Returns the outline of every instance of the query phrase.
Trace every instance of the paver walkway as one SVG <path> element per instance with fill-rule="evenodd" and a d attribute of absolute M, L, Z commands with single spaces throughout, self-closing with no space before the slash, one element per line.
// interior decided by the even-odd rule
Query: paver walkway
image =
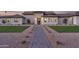
<path fill-rule="evenodd" d="M 50 42 L 49 42 L 47 37 L 46 34 L 45 34 L 43 29 L 41 25 L 36 25 L 34 28 L 33 33 L 33 37 L 31 43 L 29 44 L 29 48 L 52 48 L 52 46 Z"/>

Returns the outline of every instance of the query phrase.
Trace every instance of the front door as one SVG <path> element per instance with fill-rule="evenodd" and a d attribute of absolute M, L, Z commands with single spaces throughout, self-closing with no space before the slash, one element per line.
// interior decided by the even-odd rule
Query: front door
<path fill-rule="evenodd" d="M 40 25 L 41 23 L 41 18 L 37 18 L 37 24 Z"/>

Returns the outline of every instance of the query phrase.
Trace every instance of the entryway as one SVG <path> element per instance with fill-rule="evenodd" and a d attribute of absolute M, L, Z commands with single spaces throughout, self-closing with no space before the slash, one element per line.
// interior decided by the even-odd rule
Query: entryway
<path fill-rule="evenodd" d="M 41 18 L 37 18 L 37 24 L 40 25 L 41 23 Z"/>

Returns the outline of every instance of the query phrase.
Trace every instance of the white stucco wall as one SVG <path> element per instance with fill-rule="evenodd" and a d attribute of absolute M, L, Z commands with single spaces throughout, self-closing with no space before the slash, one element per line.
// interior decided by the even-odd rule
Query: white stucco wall
<path fill-rule="evenodd" d="M 28 18 L 31 22 L 31 23 L 35 23 L 35 19 L 34 15 L 24 15 L 25 18 L 26 16 L 26 23 Z"/>
<path fill-rule="evenodd" d="M 79 25 L 79 16 L 77 16 L 77 25 Z"/>
<path fill-rule="evenodd" d="M 77 16 L 73 16 L 73 23 L 74 25 L 78 25 L 77 22 Z"/>
<path fill-rule="evenodd" d="M 0 17 L 0 24 L 2 24 L 2 19 Z"/>
<path fill-rule="evenodd" d="M 68 25 L 72 25 L 73 23 L 73 17 L 69 17 L 66 19 L 68 19 L 67 23 Z"/>
<path fill-rule="evenodd" d="M 58 21 L 60 25 L 63 25 L 64 24 L 63 21 L 64 18 L 59 18 Z"/>

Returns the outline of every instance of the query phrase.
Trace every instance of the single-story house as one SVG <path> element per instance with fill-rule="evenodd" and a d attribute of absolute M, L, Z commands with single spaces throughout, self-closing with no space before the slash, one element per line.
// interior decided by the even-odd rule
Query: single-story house
<path fill-rule="evenodd" d="M 53 12 L 52 11 L 28 11 L 23 13 L 23 14 L 28 20 L 30 20 L 30 23 L 32 23 L 32 24 L 47 24 L 47 25 L 79 25 L 79 13 L 77 12 L 75 14 L 56 14 Z M 27 20 L 26 20 L 27 21 Z M 27 23 L 28 23 L 28 22 Z"/>
<path fill-rule="evenodd" d="M 49 25 L 79 25 L 79 12 L 77 12 L 74 14 L 55 14 L 54 12 L 50 11 L 26 11 L 28 12 L 24 12 L 23 15 L 17 15 L 19 14 L 15 15 L 10 15 L 0 16 L 0 25 L 17 25 L 30 24 L 36 24 Z"/>

